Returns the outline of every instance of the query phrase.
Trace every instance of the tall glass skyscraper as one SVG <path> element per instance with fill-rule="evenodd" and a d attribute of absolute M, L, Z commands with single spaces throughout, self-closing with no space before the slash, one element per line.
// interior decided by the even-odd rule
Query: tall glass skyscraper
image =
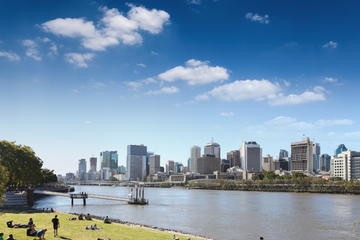
<path fill-rule="evenodd" d="M 344 144 L 340 144 L 336 149 L 335 152 L 335 156 L 336 156 L 341 153 L 348 150 Z"/>
<path fill-rule="evenodd" d="M 127 148 L 127 167 L 126 165 L 127 171 L 127 177 L 131 180 L 142 180 L 146 178 L 146 165 L 147 151 L 147 147 L 143 145 L 128 145 Z"/>
<path fill-rule="evenodd" d="M 105 151 L 100 153 L 101 169 L 106 168 L 114 169 L 118 169 L 118 155 L 117 151 Z"/>

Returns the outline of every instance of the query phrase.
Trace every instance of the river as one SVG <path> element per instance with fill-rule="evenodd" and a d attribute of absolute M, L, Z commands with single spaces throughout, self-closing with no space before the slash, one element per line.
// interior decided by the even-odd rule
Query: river
<path fill-rule="evenodd" d="M 54 196 L 45 197 L 35 202 L 35 208 L 53 208 L 57 211 L 67 212 L 86 213 L 120 219 L 125 221 L 181 231 L 205 236 L 216 239 L 233 240 L 257 240 L 261 235 L 267 240 L 292 239 L 296 240 L 311 239 L 321 240 L 338 239 L 360 239 L 360 196 L 354 195 L 324 194 L 291 193 L 253 192 L 229 191 L 197 190 L 189 190 L 178 188 L 145 188 L 145 196 L 149 201 L 149 205 L 141 206 L 130 205 L 126 203 L 99 199 L 87 199 L 87 206 L 82 206 L 82 200 L 75 200 L 72 208 L 70 198 Z M 102 195 L 126 197 L 129 189 L 121 187 L 75 186 L 75 191 Z"/>

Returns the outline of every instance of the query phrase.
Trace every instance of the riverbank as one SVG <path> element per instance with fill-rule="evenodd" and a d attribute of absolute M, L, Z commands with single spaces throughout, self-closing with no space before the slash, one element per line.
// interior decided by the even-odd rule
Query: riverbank
<path fill-rule="evenodd" d="M 360 181 L 349 182 L 343 181 L 330 181 L 319 179 L 303 178 L 305 179 L 283 180 L 257 180 L 253 181 L 247 180 L 236 181 L 230 180 L 221 180 L 199 181 L 194 181 L 187 184 L 185 188 L 192 189 L 222 190 L 254 191 L 267 192 L 290 192 L 321 193 L 348 194 L 360 194 Z"/>
<path fill-rule="evenodd" d="M 77 215 L 57 212 L 57 213 L 44 213 L 34 210 L 25 211 L 7 210 L 2 210 L 0 213 L 0 232 L 4 232 L 5 237 L 12 233 L 17 240 L 29 240 L 35 237 L 26 237 L 26 229 L 7 228 L 6 222 L 13 219 L 13 224 L 19 223 L 23 224 L 27 224 L 29 218 L 33 218 L 37 230 L 42 229 L 48 229 L 46 236 L 47 240 L 62 238 L 62 239 L 81 240 L 88 240 L 100 238 L 116 240 L 144 239 L 151 240 L 168 240 L 173 239 L 173 234 L 180 238 L 179 239 L 184 240 L 189 238 L 193 240 L 197 240 L 206 239 L 206 238 L 195 236 L 190 234 L 182 233 L 166 229 L 157 228 L 149 226 L 135 224 L 114 219 L 112 224 L 104 224 L 101 217 L 97 216 L 93 216 L 93 220 L 89 221 L 85 220 L 82 221 L 78 220 L 72 221 L 68 218 L 77 218 Z M 60 221 L 60 226 L 58 238 L 53 237 L 52 226 L 51 219 L 57 214 Z M 86 230 L 84 227 L 96 224 L 99 229 L 97 230 Z"/>

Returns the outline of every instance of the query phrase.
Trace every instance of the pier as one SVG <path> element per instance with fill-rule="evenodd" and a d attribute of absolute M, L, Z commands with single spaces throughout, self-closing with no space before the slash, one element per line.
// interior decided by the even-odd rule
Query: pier
<path fill-rule="evenodd" d="M 71 199 L 71 203 L 72 207 L 74 204 L 74 199 L 82 199 L 83 201 L 83 205 L 86 206 L 86 202 L 88 198 L 94 198 L 108 200 L 127 202 L 129 204 L 141 205 L 145 205 L 148 204 L 148 200 L 144 198 L 144 186 L 137 186 L 130 188 L 130 193 L 129 193 L 127 198 L 108 196 L 92 194 L 88 194 L 84 192 L 78 193 L 64 193 L 51 191 L 41 190 L 34 190 L 33 193 L 35 194 L 53 196 L 58 196 L 67 197 Z"/>

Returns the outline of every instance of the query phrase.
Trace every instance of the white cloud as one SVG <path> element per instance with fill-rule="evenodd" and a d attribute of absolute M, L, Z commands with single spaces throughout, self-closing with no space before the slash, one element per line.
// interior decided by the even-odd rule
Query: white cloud
<path fill-rule="evenodd" d="M 360 131 L 355 131 L 353 132 L 346 132 L 345 135 L 344 133 L 345 137 L 356 137 L 356 138 L 360 137 Z"/>
<path fill-rule="evenodd" d="M 209 61 L 202 61 L 191 59 L 186 62 L 186 66 L 178 66 L 168 70 L 165 72 L 158 75 L 161 80 L 169 82 L 173 82 L 177 80 L 181 80 L 185 81 L 190 85 L 205 84 L 217 82 L 222 82 L 230 77 L 227 69 L 223 67 L 217 66 L 209 66 Z"/>
<path fill-rule="evenodd" d="M 264 24 L 268 24 L 269 22 L 269 15 L 265 14 L 266 15 L 262 16 L 256 13 L 248 12 L 245 16 L 245 18 L 251 20 L 249 21 L 258 22 Z"/>
<path fill-rule="evenodd" d="M 222 112 L 221 111 L 220 116 L 229 117 L 231 117 L 235 115 L 235 113 L 233 112 Z"/>
<path fill-rule="evenodd" d="M 134 89 L 135 90 L 136 90 L 144 85 L 153 84 L 158 82 L 153 78 L 150 77 L 142 80 L 136 81 L 131 81 L 125 82 L 126 85 Z"/>
<path fill-rule="evenodd" d="M 88 63 L 87 62 L 93 59 L 94 55 L 95 54 L 89 53 L 82 54 L 80 53 L 68 53 L 66 54 L 65 55 L 65 60 L 70 63 L 75 65 L 77 67 L 82 68 L 86 68 L 88 67 Z"/>
<path fill-rule="evenodd" d="M 0 51 L 0 57 L 4 57 L 11 61 L 18 61 L 20 60 L 20 56 L 19 56 L 16 54 L 12 52 L 8 51 Z"/>
<path fill-rule="evenodd" d="M 283 80 L 284 85 L 287 87 L 289 87 L 291 84 L 289 81 Z"/>
<path fill-rule="evenodd" d="M 58 49 L 55 43 L 51 43 L 50 49 L 52 54 L 57 55 L 58 53 Z"/>
<path fill-rule="evenodd" d="M 179 89 L 178 88 L 174 86 L 169 86 L 171 87 L 164 87 L 158 90 L 152 90 L 147 92 L 146 94 L 148 95 L 152 95 L 167 94 L 174 94 L 179 92 Z"/>
<path fill-rule="evenodd" d="M 205 93 L 206 94 L 202 94 L 195 97 L 195 100 L 198 101 L 205 101 L 209 99 L 209 95 Z"/>
<path fill-rule="evenodd" d="M 277 117 L 266 122 L 265 122 L 264 126 L 271 127 L 271 128 L 275 127 L 292 129 L 297 130 L 305 130 L 319 128 L 323 128 L 337 126 L 347 126 L 352 125 L 356 122 L 350 119 L 331 119 L 323 120 L 323 119 L 312 122 L 299 121 L 295 118 L 290 117 L 286 116 L 279 116 Z"/>
<path fill-rule="evenodd" d="M 42 60 L 41 56 L 39 56 L 38 46 L 37 45 L 33 40 L 27 39 L 28 40 L 23 40 L 23 44 L 26 48 L 26 56 L 30 57 L 37 61 L 41 61 Z"/>
<path fill-rule="evenodd" d="M 321 47 L 326 48 L 330 48 L 334 49 L 337 48 L 338 44 L 338 43 L 334 41 L 330 41 L 326 43 Z"/>
<path fill-rule="evenodd" d="M 200 0 L 187 0 L 188 5 L 189 4 L 196 5 L 200 5 L 202 1 Z"/>
<path fill-rule="evenodd" d="M 269 100 L 269 104 L 274 106 L 287 105 L 295 105 L 300 104 L 317 101 L 322 101 L 326 100 L 325 90 L 324 88 L 320 86 L 316 86 L 313 90 L 309 90 L 304 92 L 300 94 L 292 94 L 285 96 L 281 94 L 275 98 L 270 101 Z"/>
<path fill-rule="evenodd" d="M 110 9 L 106 8 L 101 9 L 104 15 L 99 22 L 95 24 L 82 18 L 59 18 L 46 22 L 41 25 L 44 31 L 60 36 L 75 38 L 80 38 L 82 45 L 86 48 L 97 51 L 104 51 L 108 47 L 120 44 L 120 42 L 126 45 L 142 44 L 142 38 L 140 34 L 140 30 L 146 31 L 152 34 L 157 34 L 161 32 L 163 28 L 163 26 L 169 22 L 170 15 L 165 11 L 153 9 L 150 10 L 143 7 L 137 7 L 131 4 L 127 4 L 130 8 L 128 16 L 124 16 L 117 8 Z"/>
<path fill-rule="evenodd" d="M 42 38 L 41 41 L 45 43 L 51 42 L 51 40 L 49 38 L 45 37 L 46 38 Z"/>
<path fill-rule="evenodd" d="M 137 66 L 145 68 L 146 66 L 146 65 L 142 63 L 138 63 Z"/>
<path fill-rule="evenodd" d="M 330 77 L 325 77 L 323 80 L 323 82 L 331 83 L 335 83 L 339 80 L 338 79 Z"/>
<path fill-rule="evenodd" d="M 88 125 L 92 123 L 93 122 L 89 120 L 85 120 L 84 123 L 84 124 Z"/>
<path fill-rule="evenodd" d="M 222 100 L 229 101 L 240 101 L 252 99 L 257 100 L 261 100 L 270 99 L 274 98 L 281 89 L 279 85 L 264 79 L 260 80 L 238 80 L 231 83 L 225 84 L 221 86 L 216 87 L 210 91 L 205 95 L 201 95 L 196 98 L 199 100 L 205 100 L 209 97 L 214 97 Z"/>
<path fill-rule="evenodd" d="M 155 51 L 151 51 L 151 54 L 154 55 L 159 55 L 159 53 Z"/>

